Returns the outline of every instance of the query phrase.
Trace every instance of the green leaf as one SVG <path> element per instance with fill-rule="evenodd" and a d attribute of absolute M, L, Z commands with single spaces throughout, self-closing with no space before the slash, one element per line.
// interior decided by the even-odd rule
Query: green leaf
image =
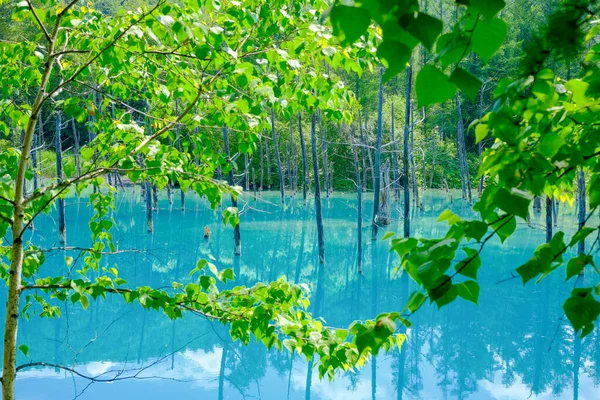
<path fill-rule="evenodd" d="M 27 345 L 23 344 L 18 347 L 19 351 L 25 355 L 26 356 L 30 355 L 29 354 L 29 350 Z"/>
<path fill-rule="evenodd" d="M 336 4 L 331 11 L 330 17 L 333 28 L 333 34 L 337 36 L 343 45 L 350 45 L 360 38 L 367 30 L 371 21 L 371 17 L 369 11 L 363 8 Z"/>
<path fill-rule="evenodd" d="M 478 270 L 481 266 L 481 260 L 478 254 L 478 251 L 474 249 L 468 247 L 464 247 L 463 250 L 467 255 L 467 259 L 463 260 L 456 265 L 455 268 L 458 273 L 462 275 L 473 279 L 477 279 L 477 274 Z"/>
<path fill-rule="evenodd" d="M 401 258 L 417 247 L 418 243 L 418 240 L 414 238 L 401 238 L 399 239 L 393 239 L 391 245 L 392 249 L 396 251 Z"/>
<path fill-rule="evenodd" d="M 580 242 L 585 240 L 590 234 L 596 231 L 596 229 L 594 228 L 587 227 L 583 227 L 574 235 L 573 236 L 569 244 L 569 248 Z"/>
<path fill-rule="evenodd" d="M 412 312 L 414 312 L 422 305 L 426 298 L 426 296 L 422 293 L 418 291 L 415 291 L 410 297 L 407 303 L 406 308 L 407 308 Z"/>
<path fill-rule="evenodd" d="M 395 236 L 395 233 L 393 232 L 386 232 L 384 236 L 383 235 L 382 240 L 386 240 L 390 238 Z"/>
<path fill-rule="evenodd" d="M 505 0 L 470 0 L 470 7 L 474 8 L 487 19 L 491 19 L 495 17 L 506 5 Z"/>
<path fill-rule="evenodd" d="M 416 92 L 418 100 L 418 107 L 424 107 L 433 104 L 445 102 L 454 96 L 457 88 L 442 71 L 432 65 L 426 65 L 418 74 L 416 81 Z"/>
<path fill-rule="evenodd" d="M 405 69 L 411 57 L 411 50 L 401 42 L 393 40 L 384 40 L 378 47 L 377 52 L 377 56 L 386 68 L 386 70 L 383 77 L 384 81 L 388 81 L 392 77 L 396 75 Z"/>
<path fill-rule="evenodd" d="M 460 221 L 460 217 L 451 211 L 447 209 L 447 210 L 443 211 L 438 218 L 438 222 L 448 221 L 448 225 L 453 225 Z"/>
<path fill-rule="evenodd" d="M 428 49 L 431 50 L 441 32 L 442 34 L 443 26 L 442 21 L 427 14 L 419 12 L 420 13 L 407 13 L 401 16 L 399 20 L 400 24 L 404 27 L 405 30 L 421 41 L 424 46 Z"/>
<path fill-rule="evenodd" d="M 388 317 L 384 317 L 376 320 L 375 331 L 375 336 L 384 339 L 388 337 L 395 332 L 396 328 L 396 323 Z"/>
<path fill-rule="evenodd" d="M 449 81 L 455 84 L 461 91 L 467 95 L 471 101 L 475 102 L 476 99 L 482 84 L 481 80 L 480 80 L 472 74 L 464 69 L 460 67 L 456 67 L 450 77 Z"/>
<path fill-rule="evenodd" d="M 466 281 L 456 285 L 458 296 L 459 296 L 468 301 L 470 301 L 477 305 L 478 303 L 478 299 L 480 291 L 480 285 L 475 281 Z"/>
<path fill-rule="evenodd" d="M 485 64 L 487 64 L 491 58 L 502 45 L 507 35 L 507 26 L 505 22 L 497 18 L 495 18 L 487 23 L 479 22 L 473 32 L 472 40 L 471 41 L 473 50 L 478 53 Z"/>
<path fill-rule="evenodd" d="M 507 216 L 507 217 L 500 220 L 496 219 L 494 220 L 495 222 L 491 224 L 491 228 L 493 229 L 500 239 L 502 243 L 509 237 L 510 237 L 515 230 L 517 225 L 516 222 L 516 218 L 511 216 Z"/>
<path fill-rule="evenodd" d="M 524 192 L 513 189 L 512 192 L 505 188 L 499 188 L 496 193 L 493 199 L 495 205 L 506 213 L 518 216 L 524 219 L 527 219 L 529 209 L 529 205 L 531 201 L 531 196 Z"/>
<path fill-rule="evenodd" d="M 584 329 L 588 333 L 592 331 L 589 328 L 590 324 L 592 326 L 600 314 L 600 303 L 591 295 L 591 289 L 574 289 L 572 292 L 571 297 L 565 301 L 563 308 L 567 317 L 576 331 Z"/>
<path fill-rule="evenodd" d="M 476 142 L 477 143 L 481 142 L 483 140 L 488 136 L 489 132 L 489 128 L 487 124 L 482 123 L 478 123 L 475 128 Z"/>
<path fill-rule="evenodd" d="M 576 257 L 570 259 L 567 264 L 566 273 L 566 279 L 567 281 L 573 277 L 578 275 L 582 273 L 586 265 L 588 265 L 591 261 L 588 255 L 583 254 Z"/>

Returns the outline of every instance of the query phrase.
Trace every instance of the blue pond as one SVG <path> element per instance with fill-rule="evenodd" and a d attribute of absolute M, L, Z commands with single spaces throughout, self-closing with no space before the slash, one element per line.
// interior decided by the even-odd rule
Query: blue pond
<path fill-rule="evenodd" d="M 84 399 L 309 399 L 320 400 L 347 399 L 600 399 L 600 335 L 598 331 L 582 340 L 576 338 L 561 309 L 574 284 L 564 282 L 564 271 L 557 272 L 540 283 L 523 286 L 520 279 L 509 279 L 512 271 L 528 258 L 545 237 L 541 216 L 533 216 L 532 227 L 520 223 L 516 234 L 503 245 L 491 240 L 484 252 L 480 278 L 482 287 L 479 306 L 460 300 L 438 311 L 434 305 L 426 305 L 415 314 L 402 351 L 380 355 L 360 371 L 341 374 L 332 382 L 318 380 L 318 375 L 301 357 L 266 349 L 256 342 L 247 347 L 230 340 L 224 327 L 190 314 L 174 322 L 161 313 L 145 310 L 112 297 L 92 303 L 85 312 L 79 304 L 63 303 L 61 319 L 40 319 L 35 315 L 20 324 L 19 342 L 29 346 L 29 356 L 19 355 L 19 364 L 38 361 L 69 366 L 85 376 L 97 377 L 95 382 L 52 367 L 26 369 L 19 372 L 16 397 L 23 400 Z M 235 269 L 239 285 L 272 280 L 284 275 L 292 282 L 305 283 L 311 288 L 313 313 L 322 316 L 329 326 L 345 326 L 357 319 L 369 319 L 384 311 L 400 311 L 415 286 L 404 277 L 396 276 L 397 256 L 389 251 L 388 242 L 371 242 L 369 220 L 372 204 L 370 197 L 364 203 L 364 274 L 357 274 L 356 194 L 338 194 L 324 201 L 326 264 L 321 269 L 317 261 L 316 228 L 312 198 L 306 208 L 299 196 L 287 200 L 285 207 L 280 206 L 277 193 L 267 193 L 255 200 L 250 196 L 244 204 L 241 225 L 243 254 L 240 259 L 233 256 L 232 228 L 222 225 L 220 211 L 212 211 L 204 200 L 188 195 L 184 213 L 177 204 L 170 208 L 166 196 L 160 198 L 160 209 L 155 215 L 155 234 L 146 233 L 144 210 L 139 189 L 118 193 L 114 237 L 120 250 L 133 249 L 143 250 L 103 257 L 102 266 L 118 266 L 120 276 L 133 285 L 171 286 L 173 281 L 187 282 L 198 260 L 212 254 L 218 267 Z M 413 235 L 432 237 L 445 234 L 446 225 L 435 221 L 446 207 L 466 217 L 470 213 L 468 205 L 445 194 L 429 191 L 423 196 L 424 210 L 413 212 Z M 91 213 L 84 198 L 67 198 L 68 246 L 88 246 L 91 240 L 87 225 Z M 30 238 L 42 248 L 56 247 L 58 240 L 56 224 L 51 214 L 38 220 Z M 49 253 L 43 272 L 67 273 L 63 252 Z M 558 221 L 559 228 L 572 232 L 575 227 L 574 210 L 561 204 Z M 391 231 L 402 232 L 400 204 L 393 204 Z M 207 224 L 213 233 L 209 241 L 203 240 L 203 229 Z M 75 271 L 81 261 L 73 251 Z"/>

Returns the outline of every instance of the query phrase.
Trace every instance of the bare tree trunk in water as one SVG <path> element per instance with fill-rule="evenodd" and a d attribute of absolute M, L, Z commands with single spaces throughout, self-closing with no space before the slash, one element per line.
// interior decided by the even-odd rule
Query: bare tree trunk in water
<path fill-rule="evenodd" d="M 265 139 L 265 143 L 266 163 L 266 177 L 267 189 L 271 189 L 272 182 L 271 180 L 272 176 L 271 167 L 270 156 L 269 141 L 266 137 Z"/>
<path fill-rule="evenodd" d="M 318 110 L 319 126 L 321 146 L 321 151 L 323 166 L 324 184 L 324 188 L 326 197 L 329 197 L 330 186 L 329 177 L 328 165 L 327 158 L 326 127 L 323 128 L 321 111 L 319 108 Z"/>
<path fill-rule="evenodd" d="M 383 89 L 383 67 L 380 66 L 379 77 L 378 113 L 377 126 L 377 134 L 375 152 L 375 163 L 374 168 L 377 172 L 374 176 L 374 195 L 371 239 L 376 241 L 378 232 L 379 216 L 380 184 L 381 154 L 382 124 Z"/>
<path fill-rule="evenodd" d="M 293 121 L 290 117 L 290 136 L 289 145 L 290 149 L 291 169 L 291 189 L 294 193 L 295 192 L 297 188 L 297 181 L 295 156 L 293 140 Z"/>
<path fill-rule="evenodd" d="M 470 179 L 469 169 L 466 151 L 464 125 L 462 115 L 462 110 L 458 91 L 455 96 L 458 117 L 457 128 L 458 144 L 457 142 L 461 177 L 461 183 L 463 199 L 468 199 L 470 204 L 472 201 Z"/>
<path fill-rule="evenodd" d="M 307 164 L 308 166 L 307 156 L 304 138 L 302 128 L 302 117 L 299 112 L 298 117 L 299 132 L 302 157 L 302 161 L 303 183 L 303 199 L 305 206 L 307 202 Z"/>
<path fill-rule="evenodd" d="M 264 155 L 263 142 L 262 135 L 259 136 L 260 154 L 260 190 L 261 194 L 264 189 Z"/>
<path fill-rule="evenodd" d="M 406 85 L 405 104 L 405 114 L 404 137 L 403 156 L 404 206 L 403 214 L 404 218 L 404 237 L 410 237 L 410 197 L 408 172 L 409 152 L 410 119 L 412 82 L 412 60 L 409 60 L 409 65 L 406 70 L 407 81 Z"/>
<path fill-rule="evenodd" d="M 390 168 L 388 161 L 385 161 L 381 167 L 381 172 L 380 170 L 381 177 L 380 202 L 378 222 L 381 225 L 390 225 L 391 221 L 391 204 L 390 187 L 391 187 L 389 170 Z"/>
<path fill-rule="evenodd" d="M 355 143 L 355 139 L 351 133 L 352 149 L 354 161 L 355 172 L 357 184 L 357 265 L 358 273 L 362 275 L 362 193 L 363 189 L 362 187 L 361 176 L 358 158 L 357 146 Z M 361 123 L 359 117 L 359 126 Z"/>
<path fill-rule="evenodd" d="M 249 173 L 249 158 L 248 153 L 244 153 L 244 191 L 248 192 L 249 190 L 249 181 L 250 180 Z"/>
<path fill-rule="evenodd" d="M 275 127 L 275 117 L 274 110 L 272 107 L 271 112 L 271 118 L 272 136 L 275 156 L 277 164 L 278 170 L 280 187 L 281 197 L 281 202 L 283 203 L 285 202 L 285 198 L 284 179 L 282 170 L 280 157 L 278 148 Z"/>
<path fill-rule="evenodd" d="M 363 176 L 362 183 L 363 191 L 367 190 L 368 186 L 367 173 L 367 167 L 365 153 L 366 152 L 365 148 L 366 144 L 364 135 L 362 122 L 361 115 L 361 111 L 359 108 L 358 113 L 358 121 L 360 136 L 360 146 L 362 162 L 363 170 L 362 169 Z"/>
<path fill-rule="evenodd" d="M 228 165 L 229 163 L 231 167 L 227 175 L 227 180 L 229 185 L 232 186 L 234 185 L 234 181 L 233 168 L 231 165 L 230 153 L 229 148 L 228 129 L 226 125 L 223 127 L 224 145 L 224 149 L 227 159 Z M 241 253 L 241 243 L 240 222 L 234 228 L 234 255 L 239 256 Z M 237 199 L 234 195 L 231 195 L 231 203 L 233 208 L 237 209 L 238 206 Z"/>
<path fill-rule="evenodd" d="M 256 201 L 257 195 L 257 187 L 255 175 L 255 170 L 253 166 L 252 171 L 252 184 L 254 194 L 254 198 Z"/>
<path fill-rule="evenodd" d="M 539 196 L 535 196 L 534 198 L 533 205 L 533 209 L 535 213 L 541 213 L 542 208 L 541 203 L 541 197 Z"/>
<path fill-rule="evenodd" d="M 414 143 L 414 105 L 411 100 L 410 109 L 410 126 L 411 124 L 410 133 L 410 139 L 409 148 L 411 171 L 411 177 L 414 200 L 417 208 L 421 208 L 419 196 L 419 192 L 416 175 L 416 171 Z"/>
<path fill-rule="evenodd" d="M 156 185 L 154 183 L 152 186 L 153 210 L 158 211 L 158 190 Z"/>
<path fill-rule="evenodd" d="M 577 185 L 578 183 L 578 201 L 579 205 L 578 214 L 578 227 L 580 231 L 585 225 L 586 213 L 586 188 L 585 175 L 583 169 L 579 170 Z M 585 240 L 581 240 L 578 245 L 578 254 L 582 255 L 585 251 Z"/>
<path fill-rule="evenodd" d="M 177 149 L 182 152 L 181 140 L 179 128 L 179 124 L 176 124 L 175 127 L 176 133 Z M 180 184 L 180 201 L 181 211 L 185 211 L 185 193 L 184 189 L 183 189 Z M 178 117 L 179 114 L 178 109 L 179 102 L 179 99 L 176 99 L 175 106 L 175 113 Z"/>
<path fill-rule="evenodd" d="M 392 151 L 392 159 L 393 181 L 393 185 L 396 201 L 399 201 L 400 197 L 399 172 L 398 160 L 395 133 L 395 123 L 394 102 L 392 102 L 391 107 L 391 129 Z"/>
<path fill-rule="evenodd" d="M 375 170 L 373 160 L 371 153 L 370 145 L 369 141 L 367 112 L 366 110 L 364 111 L 365 117 L 365 137 L 363 141 L 367 153 L 370 169 L 371 171 L 372 185 L 374 188 L 375 182 Z M 368 187 L 366 177 L 365 180 L 365 185 L 366 189 Z"/>
<path fill-rule="evenodd" d="M 287 171 L 288 187 L 291 193 L 293 191 L 292 174 L 293 176 L 292 169 L 290 155 L 290 148 L 289 144 L 286 144 L 286 148 L 287 166 Z"/>
<path fill-rule="evenodd" d="M 553 203 L 553 221 L 554 227 L 557 227 L 558 225 L 558 219 L 559 205 L 559 201 L 553 195 L 552 199 Z"/>
<path fill-rule="evenodd" d="M 485 85 L 480 89 L 479 108 L 479 119 L 481 120 L 483 117 L 483 101 L 484 89 Z M 483 191 L 484 181 L 484 174 L 481 174 L 479 181 L 478 188 L 478 194 L 480 198 L 481 196 Z M 481 139 L 478 144 L 478 151 L 479 161 L 481 164 L 481 156 L 483 152 L 483 147 Z"/>
<path fill-rule="evenodd" d="M 318 160 L 317 150 L 316 129 L 316 114 L 313 112 L 311 120 L 311 132 L 313 172 L 315 184 L 314 186 L 316 218 L 317 222 L 318 247 L 319 251 L 319 260 L 320 264 L 324 264 L 324 238 L 322 214 L 322 209 L 320 192 Z"/>
<path fill-rule="evenodd" d="M 430 188 L 433 188 L 433 184 L 435 175 L 436 153 L 436 132 L 434 128 L 431 132 L 432 150 L 432 160 L 431 169 L 430 184 Z"/>
<path fill-rule="evenodd" d="M 553 210 L 552 212 L 553 204 L 552 197 L 548 196 L 546 198 L 546 243 L 549 243 L 551 241 L 553 234 L 553 223 L 552 225 Z"/>
<path fill-rule="evenodd" d="M 55 142 L 56 160 L 56 168 L 57 182 L 61 183 L 63 179 L 62 152 L 61 129 L 61 120 L 62 112 L 57 110 L 56 117 Z M 60 244 L 66 244 L 66 232 L 65 209 L 65 202 L 63 197 L 59 196 L 57 200 L 59 236 Z"/>
<path fill-rule="evenodd" d="M 80 149 L 80 141 L 79 134 L 77 131 L 75 121 L 73 117 L 71 120 L 74 139 L 74 159 L 76 171 L 78 178 L 81 174 L 81 170 Z"/>

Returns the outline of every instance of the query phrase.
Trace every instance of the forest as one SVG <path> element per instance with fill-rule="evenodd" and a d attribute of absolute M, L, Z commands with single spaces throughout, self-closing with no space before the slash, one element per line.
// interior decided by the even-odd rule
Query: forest
<path fill-rule="evenodd" d="M 6 284 L 0 295 L 3 304 L 2 399 L 200 398 L 217 399 L 495 399 L 600 398 L 600 332 L 594 328 L 600 313 L 600 135 L 596 113 L 600 113 L 600 4 L 594 0 L 290 0 L 96 0 L 0 0 L 0 275 Z"/>

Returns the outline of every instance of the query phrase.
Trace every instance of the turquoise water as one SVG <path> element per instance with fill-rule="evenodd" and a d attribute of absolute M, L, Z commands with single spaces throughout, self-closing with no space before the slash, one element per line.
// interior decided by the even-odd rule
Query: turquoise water
<path fill-rule="evenodd" d="M 82 374 L 100 380 L 94 383 L 64 371 L 44 367 L 19 372 L 16 392 L 19 399 L 226 399 L 526 399 L 600 399 L 600 335 L 596 332 L 581 341 L 573 337 L 572 330 L 562 315 L 562 303 L 572 289 L 573 281 L 565 285 L 562 273 L 554 274 L 540 284 L 523 287 L 518 278 L 501 283 L 544 239 L 541 217 L 536 216 L 531 227 L 523 224 L 505 246 L 491 241 L 484 254 L 480 277 L 482 288 L 479 306 L 460 300 L 438 312 L 435 306 L 424 306 L 414 317 L 403 351 L 381 355 L 359 372 L 340 374 L 334 382 L 319 381 L 317 374 L 299 357 L 267 350 L 258 343 L 245 347 L 228 339 L 225 327 L 192 315 L 173 322 L 161 313 L 146 311 L 113 298 L 92 303 L 87 311 L 69 302 L 62 305 L 62 317 L 52 320 L 33 318 L 20 324 L 19 342 L 29 345 L 29 357 L 20 355 L 19 363 L 42 361 L 70 366 Z M 137 249 L 145 251 L 104 257 L 103 266 L 119 266 L 120 275 L 133 285 L 171 286 L 172 281 L 187 281 L 198 259 L 213 254 L 220 268 L 233 267 L 241 284 L 272 280 L 284 274 L 293 282 L 307 283 L 313 291 L 313 311 L 333 326 L 347 326 L 352 320 L 371 318 L 381 312 L 401 310 L 414 285 L 393 273 L 397 260 L 384 241 L 371 242 L 368 217 L 373 203 L 365 200 L 364 243 L 364 275 L 356 274 L 356 195 L 337 195 L 324 202 L 326 266 L 318 268 L 313 205 L 304 208 L 300 196 L 287 201 L 285 209 L 278 204 L 278 194 L 266 194 L 258 200 L 249 199 L 241 219 L 243 253 L 241 259 L 233 257 L 232 227 L 223 227 L 219 213 L 209 210 L 205 202 L 188 195 L 186 212 L 170 207 L 165 197 L 160 199 L 160 210 L 155 216 L 155 235 L 147 235 L 142 200 L 138 191 L 118 194 L 114 237 L 120 250 Z M 444 194 L 429 192 L 424 197 L 425 210 L 413 214 L 414 234 L 425 236 L 443 235 L 446 226 L 435 222 L 438 214 L 447 207 L 467 217 L 469 206 Z M 89 246 L 90 238 L 87 226 L 90 214 L 84 199 L 70 198 L 67 202 L 68 245 Z M 43 248 L 59 244 L 55 222 L 51 216 L 39 220 L 31 238 Z M 561 206 L 558 225 L 570 231 L 575 229 L 574 210 Z M 46 270 L 67 272 L 61 252 L 48 255 Z M 391 231 L 402 232 L 399 209 L 394 209 Z M 202 239 L 205 224 L 213 231 L 209 242 Z M 100 381 L 117 377 L 110 383 Z"/>

